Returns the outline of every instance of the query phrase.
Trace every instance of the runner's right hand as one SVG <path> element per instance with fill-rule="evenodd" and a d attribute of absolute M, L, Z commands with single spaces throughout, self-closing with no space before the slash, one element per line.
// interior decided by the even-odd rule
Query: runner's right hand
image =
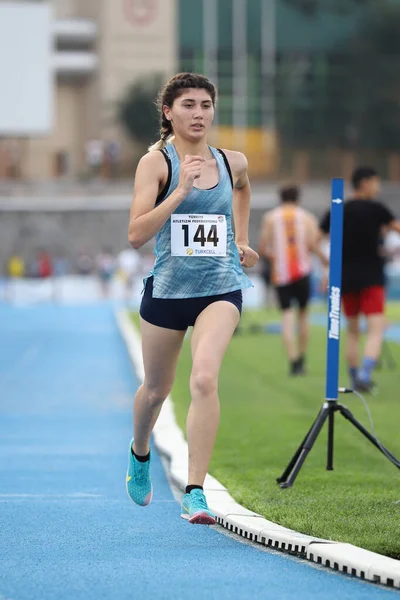
<path fill-rule="evenodd" d="M 181 164 L 180 169 L 180 177 L 179 181 L 178 188 L 184 193 L 185 197 L 192 191 L 194 180 L 201 176 L 201 166 L 206 160 L 200 156 L 192 155 L 186 155 L 184 160 Z"/>

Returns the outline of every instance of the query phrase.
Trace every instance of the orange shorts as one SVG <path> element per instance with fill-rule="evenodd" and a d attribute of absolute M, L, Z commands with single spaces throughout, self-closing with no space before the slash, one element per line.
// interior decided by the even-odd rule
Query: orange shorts
<path fill-rule="evenodd" d="M 360 314 L 368 315 L 375 314 L 381 314 L 384 312 L 385 302 L 385 290 L 383 286 L 371 286 L 355 292 L 344 293 L 342 297 L 344 313 L 345 313 L 346 317 L 354 317 Z"/>

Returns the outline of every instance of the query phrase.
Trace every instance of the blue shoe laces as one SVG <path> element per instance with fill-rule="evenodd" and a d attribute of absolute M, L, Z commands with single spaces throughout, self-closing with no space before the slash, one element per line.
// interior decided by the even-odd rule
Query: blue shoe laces
<path fill-rule="evenodd" d="M 135 458 L 134 463 L 134 470 L 135 478 L 138 480 L 142 481 L 148 478 L 148 471 L 149 461 L 143 462 L 138 461 Z"/>
<path fill-rule="evenodd" d="M 208 507 L 204 493 L 202 490 L 194 489 L 190 494 L 194 499 L 195 500 L 197 505 L 202 509 L 208 510 Z"/>

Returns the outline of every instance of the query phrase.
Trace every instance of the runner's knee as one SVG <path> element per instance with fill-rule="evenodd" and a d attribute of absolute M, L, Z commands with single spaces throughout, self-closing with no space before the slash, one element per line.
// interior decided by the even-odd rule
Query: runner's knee
<path fill-rule="evenodd" d="M 359 323 L 358 319 L 353 318 L 349 318 L 348 321 L 348 334 L 352 335 L 353 336 L 358 336 L 359 334 Z"/>
<path fill-rule="evenodd" d="M 212 394 L 216 392 L 218 387 L 217 378 L 213 373 L 204 369 L 193 369 L 190 380 L 190 386 L 192 397 L 200 395 L 205 396 Z"/>
<path fill-rule="evenodd" d="M 169 394 L 172 388 L 172 384 L 164 384 L 157 386 L 152 386 L 146 385 L 145 387 L 147 402 L 152 408 L 157 408 L 162 405 L 165 400 Z"/>

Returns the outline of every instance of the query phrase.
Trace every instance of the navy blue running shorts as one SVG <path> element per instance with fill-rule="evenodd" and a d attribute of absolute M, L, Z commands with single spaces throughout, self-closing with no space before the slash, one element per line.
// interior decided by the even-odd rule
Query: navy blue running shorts
<path fill-rule="evenodd" d="M 242 311 L 242 291 L 238 290 L 222 294 L 196 298 L 176 299 L 165 299 L 153 298 L 153 277 L 148 277 L 140 307 L 140 315 L 146 321 L 156 326 L 176 330 L 186 330 L 189 326 L 193 326 L 197 318 L 204 309 L 211 304 L 217 301 L 225 301 L 230 302 L 238 308 L 240 315 Z"/>

